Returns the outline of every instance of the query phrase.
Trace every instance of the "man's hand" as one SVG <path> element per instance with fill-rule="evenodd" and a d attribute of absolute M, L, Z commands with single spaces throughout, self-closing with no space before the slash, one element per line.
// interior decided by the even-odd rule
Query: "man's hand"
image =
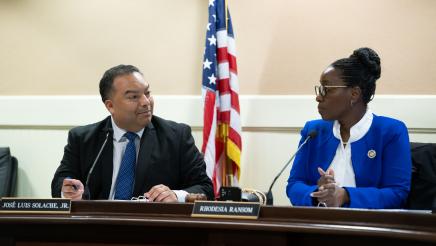
<path fill-rule="evenodd" d="M 147 192 L 143 195 L 150 200 L 149 201 L 151 202 L 178 202 L 178 199 L 175 193 L 168 187 L 162 184 L 160 184 L 153 187 Z"/>
<path fill-rule="evenodd" d="M 61 191 L 63 195 L 64 198 L 68 198 L 72 200 L 81 200 L 84 192 L 84 187 L 81 181 L 76 179 L 65 178 L 63 181 L 63 183 Z"/>

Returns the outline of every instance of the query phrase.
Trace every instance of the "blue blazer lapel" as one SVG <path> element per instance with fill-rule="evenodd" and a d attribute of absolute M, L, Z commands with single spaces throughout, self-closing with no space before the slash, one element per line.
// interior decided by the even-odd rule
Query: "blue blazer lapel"
<path fill-rule="evenodd" d="M 364 139 L 359 140 L 359 141 L 352 143 L 351 148 L 351 152 L 352 165 L 354 170 L 356 183 L 356 186 L 360 186 L 362 185 L 360 181 L 362 180 L 362 176 L 367 176 L 363 173 L 364 171 L 364 165 L 366 161 L 367 157 L 366 155 L 367 151 L 367 145 L 365 141 L 361 141 Z"/>
<path fill-rule="evenodd" d="M 334 122 L 330 121 L 322 125 L 322 128 L 318 129 L 319 133 L 319 141 L 314 150 L 315 154 L 317 157 L 317 163 L 324 171 L 328 169 L 336 153 L 336 151 L 340 142 L 339 139 L 335 138 L 333 134 L 333 123 Z M 317 179 L 320 177 L 317 170 L 315 170 Z"/>
<path fill-rule="evenodd" d="M 379 149 L 375 145 L 368 136 L 368 134 L 360 140 L 356 142 L 352 143 L 351 149 L 352 153 L 352 164 L 355 174 L 356 186 L 366 186 L 376 183 L 379 178 L 379 174 L 381 173 L 379 160 L 380 160 L 381 153 L 378 153 Z M 374 153 L 374 156 L 369 155 Z"/>
<path fill-rule="evenodd" d="M 322 131 L 328 133 L 326 134 L 320 135 L 315 145 L 311 149 L 309 160 L 310 160 L 308 164 L 310 168 L 309 173 L 309 177 L 311 177 L 311 180 L 315 185 L 320 176 L 317 168 L 320 167 L 325 171 L 326 171 L 330 165 L 335 155 L 338 144 L 341 142 L 332 135 L 331 130 Z"/>
<path fill-rule="evenodd" d="M 340 141 L 331 134 L 331 135 L 325 143 L 320 147 L 325 148 L 325 150 L 326 156 L 322 157 L 321 158 L 325 160 L 322 164 L 321 169 L 322 167 L 324 171 L 328 169 L 330 166 L 336 153 L 337 148 L 340 143 Z"/>

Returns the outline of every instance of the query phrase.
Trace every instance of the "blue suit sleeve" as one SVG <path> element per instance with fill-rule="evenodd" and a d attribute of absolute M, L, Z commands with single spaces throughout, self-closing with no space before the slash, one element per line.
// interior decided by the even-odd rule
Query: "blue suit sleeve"
<path fill-rule="evenodd" d="M 288 183 L 286 189 L 287 196 L 290 200 L 291 204 L 297 206 L 312 206 L 312 198 L 309 194 L 318 189 L 316 183 L 310 183 L 308 175 L 308 164 L 310 151 L 309 144 L 306 144 L 297 154 L 291 169 L 290 175 L 288 179 Z M 301 132 L 301 139 L 299 143 L 299 147 L 307 137 L 310 128 L 308 122 L 304 127 Z"/>
<path fill-rule="evenodd" d="M 410 189 L 411 169 L 411 159 L 409 139 L 406 126 L 402 123 L 400 123 L 393 129 L 389 129 L 389 132 L 394 132 L 386 142 L 382 151 L 382 163 L 380 183 L 375 187 L 368 187 L 346 188 L 350 197 L 350 207 L 359 208 L 371 208 L 375 209 L 394 208 L 399 208 L 403 207 L 407 198 Z"/>

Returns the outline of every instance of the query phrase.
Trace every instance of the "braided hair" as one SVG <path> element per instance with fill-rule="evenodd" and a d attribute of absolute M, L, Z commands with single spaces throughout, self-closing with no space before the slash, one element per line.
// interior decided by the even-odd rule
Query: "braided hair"
<path fill-rule="evenodd" d="M 381 70 L 380 63 L 380 59 L 377 53 L 373 50 L 369 48 L 360 48 L 355 50 L 351 56 L 347 58 L 340 59 L 336 61 L 332 64 L 333 67 L 341 71 L 341 77 L 344 81 L 346 85 L 352 87 L 357 86 L 361 89 L 362 93 L 362 98 L 365 105 L 372 100 L 375 93 L 376 85 L 376 80 L 380 78 Z"/>

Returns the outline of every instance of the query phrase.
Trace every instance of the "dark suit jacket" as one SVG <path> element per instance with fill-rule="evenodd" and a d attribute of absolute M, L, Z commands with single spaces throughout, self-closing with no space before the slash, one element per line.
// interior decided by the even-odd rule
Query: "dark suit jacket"
<path fill-rule="evenodd" d="M 141 138 L 135 177 L 133 196 L 139 196 L 150 190 L 154 185 L 163 184 L 174 190 L 184 190 L 190 193 L 204 193 L 209 199 L 213 199 L 213 190 L 211 181 L 206 172 L 206 166 L 202 155 L 195 146 L 190 127 L 184 124 L 177 123 L 153 116 L 151 123 L 147 125 Z M 84 185 L 89 171 L 106 137 L 108 131 L 111 127 L 111 119 L 108 117 L 102 121 L 94 124 L 74 128 L 69 131 L 68 142 L 64 150 L 64 155 L 60 165 L 56 171 L 51 185 L 53 197 L 60 197 L 63 179 L 67 177 L 79 179 Z M 110 137 L 90 177 L 88 186 L 90 194 L 84 194 L 90 199 L 108 199 L 112 182 L 113 166 L 113 143 Z"/>

